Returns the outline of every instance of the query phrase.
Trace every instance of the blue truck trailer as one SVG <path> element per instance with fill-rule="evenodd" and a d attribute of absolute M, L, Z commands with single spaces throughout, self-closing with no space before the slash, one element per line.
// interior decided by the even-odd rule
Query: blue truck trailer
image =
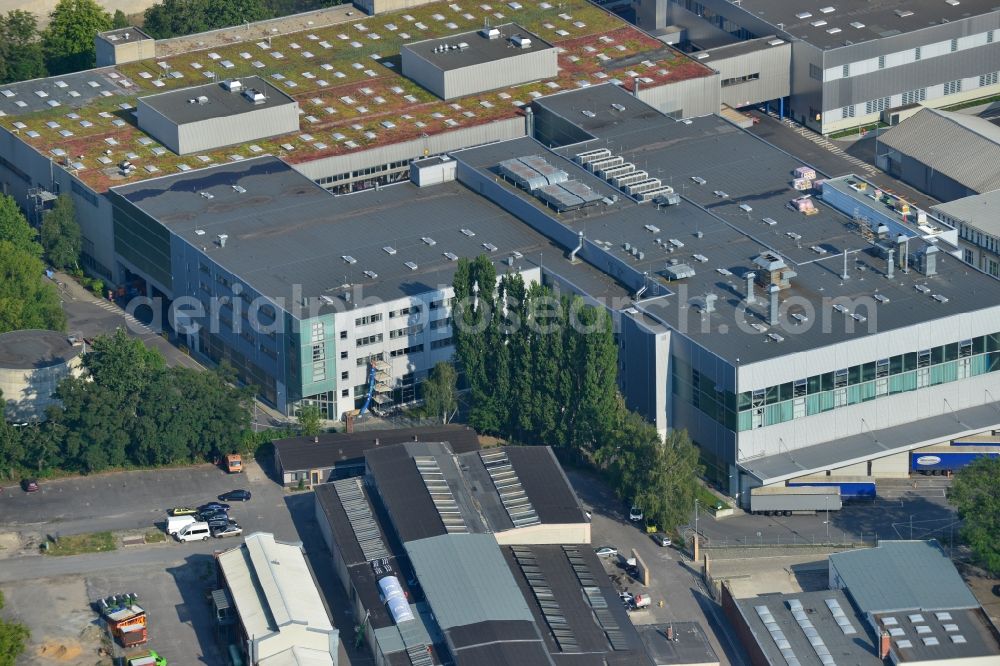
<path fill-rule="evenodd" d="M 1000 457 L 1000 445 L 987 446 L 981 445 L 940 445 L 910 452 L 910 466 L 912 472 L 927 475 L 946 475 L 957 471 L 983 457 Z"/>
<path fill-rule="evenodd" d="M 870 477 L 818 477 L 812 478 L 799 479 L 787 482 L 789 487 L 826 487 L 839 488 L 841 500 L 846 501 L 864 499 L 874 499 L 876 495 L 876 484 L 874 479 Z"/>

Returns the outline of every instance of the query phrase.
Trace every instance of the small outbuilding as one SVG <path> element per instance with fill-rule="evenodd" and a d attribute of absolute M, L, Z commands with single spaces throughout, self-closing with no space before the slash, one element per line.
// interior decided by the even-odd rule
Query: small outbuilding
<path fill-rule="evenodd" d="M 5 418 L 12 422 L 26 422 L 44 420 L 46 409 L 59 401 L 53 396 L 59 384 L 64 378 L 80 375 L 82 347 L 62 333 L 45 330 L 18 330 L 0 335 L 0 389 L 3 397 Z"/>

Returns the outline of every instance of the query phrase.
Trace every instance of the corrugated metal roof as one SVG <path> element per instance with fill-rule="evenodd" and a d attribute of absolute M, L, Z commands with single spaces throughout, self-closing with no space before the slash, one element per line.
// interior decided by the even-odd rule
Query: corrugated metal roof
<path fill-rule="evenodd" d="M 258 666 L 330 666 L 332 663 L 329 653 L 303 647 L 299 646 L 293 646 L 282 652 L 259 660 Z"/>
<path fill-rule="evenodd" d="M 239 615 L 248 634 L 260 636 L 278 630 L 284 625 L 294 622 L 304 624 L 320 630 L 331 630 L 332 626 L 301 550 L 298 546 L 277 542 L 271 533 L 254 533 L 247 537 L 244 546 L 228 551 L 218 557 Z"/>
<path fill-rule="evenodd" d="M 502 555 L 495 538 L 489 534 L 447 534 L 409 542 L 404 545 L 440 627 L 445 630 L 455 627 L 490 621 L 533 621 L 533 617 Z"/>
<path fill-rule="evenodd" d="M 878 547 L 831 554 L 829 561 L 858 607 L 865 613 L 880 613 L 914 609 L 931 610 L 971 609 L 980 606 L 952 563 L 935 541 L 882 541 Z"/>
<path fill-rule="evenodd" d="M 973 116 L 927 108 L 919 112 L 883 134 L 880 138 L 881 143 L 925 164 L 979 193 L 1000 189 L 1000 128 L 986 120 Z"/>
<path fill-rule="evenodd" d="M 931 210 L 942 215 L 962 222 L 984 233 L 1000 237 L 1000 217 L 996 213 L 997 208 L 1000 204 L 1000 190 L 995 190 L 987 193 L 966 197 L 951 202 L 933 206 Z"/>

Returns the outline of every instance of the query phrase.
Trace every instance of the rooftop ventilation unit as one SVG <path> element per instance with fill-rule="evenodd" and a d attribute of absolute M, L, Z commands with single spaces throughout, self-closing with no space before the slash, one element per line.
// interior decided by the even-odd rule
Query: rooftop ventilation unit
<path fill-rule="evenodd" d="M 449 260 L 451 261 L 455 261 L 459 258 L 458 257 L 457 255 L 451 252 L 444 252 L 443 255 L 445 257 Z"/>
<path fill-rule="evenodd" d="M 695 270 L 687 264 L 679 263 L 677 264 L 669 265 L 664 269 L 664 273 L 669 280 L 674 281 L 689 278 L 695 276 Z"/>
<path fill-rule="evenodd" d="M 485 38 L 491 40 L 500 38 L 501 34 L 499 29 L 494 27 L 483 27 L 479 32 L 480 35 Z"/>
<path fill-rule="evenodd" d="M 471 230 L 466 228 L 462 228 L 461 231 L 462 234 L 468 237 L 473 237 L 476 235 L 474 231 Z"/>
<path fill-rule="evenodd" d="M 418 269 L 418 265 L 414 262 L 410 261 L 406 261 L 404 265 L 412 271 L 414 271 Z"/>
<path fill-rule="evenodd" d="M 432 246 L 436 245 L 436 241 L 432 238 L 428 237 L 422 237 L 422 241 L 428 246 Z"/>
<path fill-rule="evenodd" d="M 456 46 L 458 46 L 458 50 L 463 51 L 468 49 L 469 48 L 469 44 L 465 42 L 461 42 Z"/>
<path fill-rule="evenodd" d="M 253 88 L 248 88 L 242 91 L 243 97 L 254 104 L 263 104 L 267 99 L 263 92 L 260 91 Z"/>
<path fill-rule="evenodd" d="M 915 13 L 910 10 L 901 9 L 897 9 L 893 11 L 899 18 L 903 18 L 911 16 Z"/>
<path fill-rule="evenodd" d="M 220 247 L 224 248 L 228 239 L 228 235 L 226 234 L 219 234 L 217 237 L 218 243 Z"/>
<path fill-rule="evenodd" d="M 826 6 L 828 7 L 824 7 L 819 10 L 821 13 L 826 14 L 833 13 L 835 10 L 835 8 L 831 6 Z"/>
<path fill-rule="evenodd" d="M 799 20 L 804 20 L 812 17 L 812 13 L 807 11 L 803 12 L 801 12 L 796 14 L 796 18 L 801 19 Z"/>
<path fill-rule="evenodd" d="M 622 112 L 626 110 L 625 106 L 619 103 L 612 103 L 611 106 L 614 109 L 620 112 Z"/>
<path fill-rule="evenodd" d="M 775 38 L 768 41 L 768 45 L 771 46 L 776 46 L 781 45 L 785 43 L 782 39 Z"/>
<path fill-rule="evenodd" d="M 202 95 L 200 96 L 199 96 L 194 100 L 197 104 L 202 105 L 206 104 L 209 102 L 209 98 L 206 96 Z"/>
<path fill-rule="evenodd" d="M 396 253 L 396 249 L 390 246 L 385 246 L 382 248 L 387 254 L 391 255 L 395 255 Z"/>
<path fill-rule="evenodd" d="M 206 191 L 199 192 L 202 197 L 209 200 L 214 199 L 214 195 Z"/>
<path fill-rule="evenodd" d="M 865 27 L 864 23 L 858 21 L 854 21 L 849 24 L 856 29 L 861 29 Z"/>
<path fill-rule="evenodd" d="M 246 193 L 247 189 L 240 185 L 233 185 L 232 187 L 235 192 L 239 194 Z"/>
<path fill-rule="evenodd" d="M 482 245 L 483 248 L 490 252 L 495 252 L 498 248 L 494 244 L 486 242 L 485 241 Z"/>
<path fill-rule="evenodd" d="M 378 274 L 376 272 L 369 270 L 365 270 L 364 273 L 368 278 L 372 279 L 376 279 L 378 278 Z"/>
<path fill-rule="evenodd" d="M 528 49 L 532 47 L 532 43 L 531 39 L 522 35 L 518 34 L 511 37 L 510 41 L 515 47 L 523 49 Z"/>
<path fill-rule="evenodd" d="M 237 79 L 228 79 L 230 80 L 223 81 L 221 85 L 226 90 L 232 93 L 235 92 L 240 92 L 244 89 L 241 81 Z"/>
<path fill-rule="evenodd" d="M 347 263 L 352 265 L 357 263 L 357 261 L 353 256 L 349 255 L 342 255 L 342 259 Z"/>

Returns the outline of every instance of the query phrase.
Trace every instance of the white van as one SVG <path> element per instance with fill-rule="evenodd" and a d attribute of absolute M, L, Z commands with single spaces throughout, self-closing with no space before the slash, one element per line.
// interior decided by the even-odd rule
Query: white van
<path fill-rule="evenodd" d="M 174 536 L 180 542 L 184 542 L 209 539 L 211 535 L 209 525 L 204 522 L 193 522 L 181 528 Z"/>
<path fill-rule="evenodd" d="M 184 515 L 182 516 L 168 516 L 166 526 L 166 532 L 170 535 L 175 535 L 181 528 L 198 521 L 193 515 Z"/>

